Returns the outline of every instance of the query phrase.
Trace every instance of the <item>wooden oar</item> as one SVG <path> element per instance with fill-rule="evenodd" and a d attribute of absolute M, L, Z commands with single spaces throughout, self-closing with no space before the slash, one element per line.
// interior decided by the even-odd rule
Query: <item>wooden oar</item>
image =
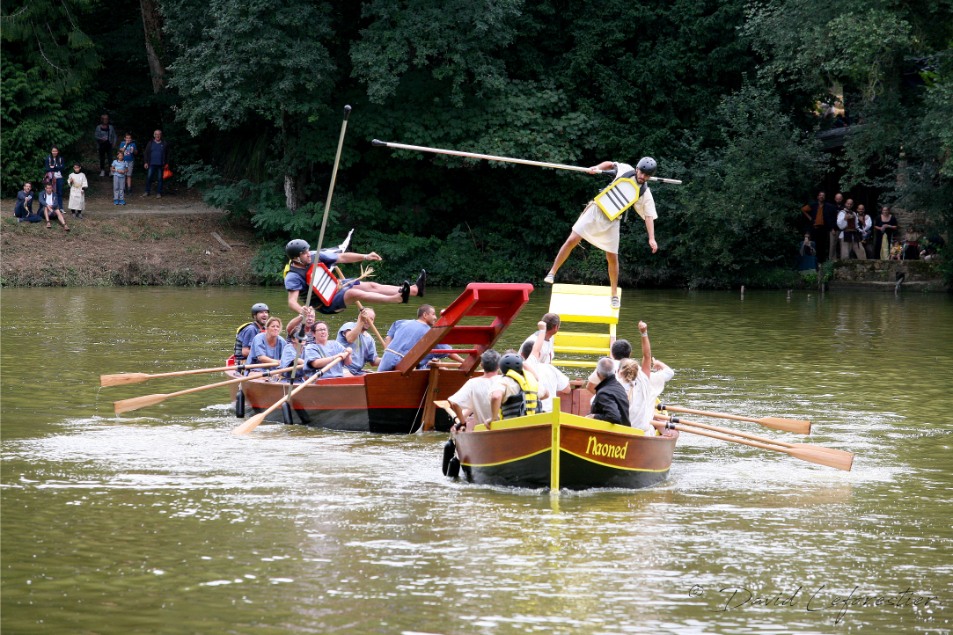
<path fill-rule="evenodd" d="M 116 415 L 135 410 L 160 403 L 169 398 L 183 395 L 223 386 L 244 382 L 264 376 L 263 373 L 253 373 L 248 376 L 184 390 L 166 394 L 154 394 L 114 402 L 114 407 Z M 282 369 L 278 369 L 272 372 L 279 373 L 289 371 L 293 367 L 287 367 Z"/>
<path fill-rule="evenodd" d="M 804 445 L 807 445 L 820 451 L 843 457 L 847 455 L 853 456 L 852 453 L 845 451 L 812 444 L 795 444 L 791 443 L 751 434 L 729 428 L 725 428 L 688 420 L 680 417 L 672 416 L 667 418 L 662 415 L 655 415 L 655 421 L 678 423 L 730 435 L 736 436 L 755 441 L 790 448 L 800 447 Z"/>
<path fill-rule="evenodd" d="M 101 386 L 105 387 L 109 386 L 138 383 L 157 378 L 183 376 L 232 370 L 241 371 L 247 369 L 262 368 L 276 366 L 279 362 L 270 362 L 261 364 L 247 365 L 237 365 L 202 369 L 151 374 L 139 373 L 126 373 L 107 375 L 101 375 Z"/>
<path fill-rule="evenodd" d="M 798 459 L 847 471 L 851 469 L 853 455 L 846 451 L 843 456 L 819 450 L 814 446 L 809 444 L 791 444 L 791 447 L 787 447 L 746 440 L 716 432 L 710 432 L 687 425 L 657 422 L 653 420 L 653 425 L 660 429 L 669 428 L 698 435 L 772 451 L 781 452 Z"/>
<path fill-rule="evenodd" d="M 292 397 L 314 381 L 325 374 L 330 368 L 342 361 L 344 357 L 339 354 L 334 361 L 331 362 L 322 369 L 311 376 L 287 394 L 281 399 L 277 401 L 264 411 L 247 420 L 232 430 L 233 434 L 239 436 L 248 434 L 262 423 L 269 414 L 279 408 Z"/>
<path fill-rule="evenodd" d="M 812 423 L 808 420 L 801 420 L 773 417 L 756 418 L 730 414 L 697 410 L 673 406 L 663 403 L 658 406 L 660 410 L 705 416 L 757 423 L 768 428 L 805 435 L 810 434 Z"/>

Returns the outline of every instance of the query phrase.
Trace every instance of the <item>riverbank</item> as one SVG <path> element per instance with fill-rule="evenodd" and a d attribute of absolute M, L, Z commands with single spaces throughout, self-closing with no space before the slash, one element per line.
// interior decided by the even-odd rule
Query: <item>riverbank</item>
<path fill-rule="evenodd" d="M 1 202 L 0 245 L 0 282 L 4 286 L 217 285 L 247 285 L 260 283 L 249 265 L 260 244 L 250 227 L 231 221 L 223 211 L 206 206 L 197 191 L 168 187 L 161 198 L 141 196 L 141 187 L 129 197 L 126 206 L 114 206 L 111 197 L 111 181 L 91 175 L 83 219 L 76 219 L 66 211 L 67 232 L 53 220 L 51 229 L 43 223 L 18 223 L 12 214 L 16 200 L 5 199 Z"/>

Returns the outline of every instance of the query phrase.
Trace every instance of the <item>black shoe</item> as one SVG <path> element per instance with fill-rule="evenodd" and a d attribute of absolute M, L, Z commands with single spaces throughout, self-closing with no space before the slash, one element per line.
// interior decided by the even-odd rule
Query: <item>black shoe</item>
<path fill-rule="evenodd" d="M 415 283 L 417 290 L 417 297 L 422 298 L 424 297 L 426 281 L 427 279 L 427 273 L 425 269 L 422 269 Z"/>
<path fill-rule="evenodd" d="M 409 281 L 405 280 L 401 286 L 401 293 L 402 303 L 408 303 L 410 295 L 410 285 Z"/>

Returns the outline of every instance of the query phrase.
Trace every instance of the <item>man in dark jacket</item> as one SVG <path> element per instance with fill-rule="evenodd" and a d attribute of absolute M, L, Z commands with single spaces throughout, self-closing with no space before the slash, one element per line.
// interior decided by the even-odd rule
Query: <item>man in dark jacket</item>
<path fill-rule="evenodd" d="M 170 158 L 168 142 L 164 141 L 161 130 L 154 130 L 153 139 L 148 142 L 143 153 L 144 168 L 147 170 L 146 183 L 146 190 L 142 197 L 148 197 L 150 194 L 151 184 L 154 179 L 157 181 L 157 192 L 156 197 L 161 199 L 163 187 L 164 166 L 169 163 Z"/>
<path fill-rule="evenodd" d="M 613 359 L 604 357 L 599 360 L 594 374 L 599 381 L 597 385 L 589 417 L 617 424 L 629 426 L 629 401 L 624 389 L 615 376 Z"/>

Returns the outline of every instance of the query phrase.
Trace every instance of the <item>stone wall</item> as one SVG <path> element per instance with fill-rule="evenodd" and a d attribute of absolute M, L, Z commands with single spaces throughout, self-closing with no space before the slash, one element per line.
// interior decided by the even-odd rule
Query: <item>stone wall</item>
<path fill-rule="evenodd" d="M 946 290 L 935 260 L 930 262 L 918 260 L 903 261 L 891 260 L 847 260 L 834 262 L 832 288 L 860 287 L 879 288 L 886 290 L 894 290 L 902 272 L 903 280 L 901 288 L 941 291 Z"/>

